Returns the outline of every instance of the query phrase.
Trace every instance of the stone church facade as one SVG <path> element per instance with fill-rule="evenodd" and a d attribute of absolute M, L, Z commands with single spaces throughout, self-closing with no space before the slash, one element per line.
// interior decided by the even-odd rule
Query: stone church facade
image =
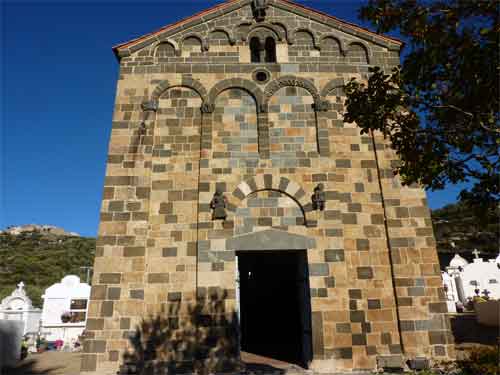
<path fill-rule="evenodd" d="M 200 296 L 225 290 L 225 308 L 247 314 L 240 306 L 251 295 L 240 286 L 243 271 L 250 279 L 251 267 L 277 261 L 274 275 L 270 270 L 262 281 L 271 287 L 281 277 L 280 254 L 292 254 L 302 276 L 289 283 L 299 295 L 301 360 L 311 368 L 326 372 L 372 369 L 413 358 L 444 359 L 454 356 L 430 216 L 423 189 L 413 186 L 405 188 L 393 173 L 397 157 L 381 134 L 361 134 L 356 125 L 342 122 L 344 96 L 341 87 L 353 77 L 366 80 L 369 65 L 389 70 L 398 63 L 402 43 L 286 0 L 233 0 L 114 48 L 120 67 L 110 143 L 82 365 L 82 374 L 115 374 L 121 364 L 123 352 L 129 347 L 128 336 L 143 319 L 160 313 L 172 302 L 190 303 Z M 287 341 L 286 334 L 277 338 L 264 331 L 272 342 Z M 253 325 L 251 331 L 259 332 L 259 325 Z M 274 253 L 274 260 L 262 257 Z"/>

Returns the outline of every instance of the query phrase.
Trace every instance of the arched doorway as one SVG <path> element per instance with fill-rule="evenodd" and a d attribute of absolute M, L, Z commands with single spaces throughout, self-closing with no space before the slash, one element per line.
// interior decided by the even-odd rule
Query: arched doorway
<path fill-rule="evenodd" d="M 309 238 L 277 230 L 267 230 L 236 237 L 229 241 L 232 248 L 236 248 L 237 270 L 237 288 L 238 310 L 240 321 L 240 344 L 243 351 L 307 367 L 312 359 L 312 343 L 311 310 L 307 250 L 311 243 Z"/>

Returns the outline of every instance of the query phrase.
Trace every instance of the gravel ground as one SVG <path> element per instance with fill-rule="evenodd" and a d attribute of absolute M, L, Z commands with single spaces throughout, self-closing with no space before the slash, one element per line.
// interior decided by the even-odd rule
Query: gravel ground
<path fill-rule="evenodd" d="M 80 368 L 80 353 L 57 352 L 53 351 L 46 351 L 48 352 L 41 353 L 29 354 L 27 358 L 19 363 L 15 368 L 2 371 L 2 375 L 78 375 Z"/>

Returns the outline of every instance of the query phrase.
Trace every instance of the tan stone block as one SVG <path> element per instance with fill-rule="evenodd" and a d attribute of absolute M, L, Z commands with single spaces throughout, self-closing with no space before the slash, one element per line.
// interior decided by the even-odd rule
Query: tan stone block
<path fill-rule="evenodd" d="M 276 46 L 276 50 L 277 60 L 279 61 L 283 61 L 284 63 L 288 62 L 288 45 L 285 43 L 278 43 Z"/>
<path fill-rule="evenodd" d="M 106 345 L 107 347 L 107 351 L 112 350 L 116 350 L 121 351 L 126 349 L 126 340 L 108 340 Z"/>
<path fill-rule="evenodd" d="M 387 287 L 389 286 L 385 284 L 389 284 L 389 280 L 373 280 L 373 286 L 374 288 L 378 288 L 382 289 Z"/>
<path fill-rule="evenodd" d="M 377 279 L 384 280 L 382 281 L 389 280 L 390 280 L 392 275 L 391 269 L 388 267 L 373 267 L 374 273 L 374 277 Z"/>
<path fill-rule="evenodd" d="M 400 307 L 399 312 L 400 310 L 400 320 L 425 320 L 429 318 L 428 308 L 427 304 L 422 304 L 418 303 L 418 299 L 414 298 L 414 305 L 410 307 Z"/>
<path fill-rule="evenodd" d="M 422 247 L 420 250 L 421 254 L 422 262 L 427 263 L 439 263 L 439 260 L 437 256 L 437 252 L 435 248 Z"/>
<path fill-rule="evenodd" d="M 362 330 L 361 323 L 351 323 L 351 330 L 353 334 L 358 334 L 362 333 Z"/>
<path fill-rule="evenodd" d="M 315 300 L 315 305 L 319 311 L 327 312 L 337 308 L 343 308 L 342 303 L 344 301 L 338 301 L 332 298 L 319 298 Z M 347 306 L 347 298 L 345 301 L 345 305 Z"/>
<path fill-rule="evenodd" d="M 387 290 L 387 297 L 384 297 L 380 298 L 381 302 L 381 306 L 384 308 L 395 308 L 395 302 L 392 288 Z"/>
<path fill-rule="evenodd" d="M 354 368 L 366 369 L 375 368 L 376 366 L 376 359 L 374 356 L 370 356 L 372 357 L 367 356 L 365 347 L 353 347 L 353 364 Z"/>
<path fill-rule="evenodd" d="M 439 275 L 439 267 L 438 263 L 433 263 L 429 264 L 420 264 L 420 275 L 425 276 L 435 276 Z"/>
<path fill-rule="evenodd" d="M 332 311 L 324 311 L 323 314 L 323 318 L 325 321 L 334 322 L 340 322 L 338 323 L 344 322 L 348 322 L 349 320 L 349 312 L 344 310 L 340 311 L 330 310 Z"/>
<path fill-rule="evenodd" d="M 422 331 L 417 331 L 416 333 L 415 331 L 415 336 L 417 343 L 417 347 L 421 347 L 419 348 L 426 347 L 430 347 L 429 338 L 428 332 Z"/>
<path fill-rule="evenodd" d="M 418 346 L 418 342 L 417 337 L 414 331 L 410 331 L 412 332 L 402 332 L 402 337 L 405 348 L 406 346 L 411 347 L 416 347 Z"/>
<path fill-rule="evenodd" d="M 93 301 L 93 299 L 89 304 L 87 315 L 89 318 L 92 317 L 100 317 L 100 313 L 101 303 L 97 301 Z"/>
<path fill-rule="evenodd" d="M 383 251 L 387 252 L 387 243 L 384 235 L 384 238 L 370 238 L 370 249 L 372 250 L 376 250 Z"/>
<path fill-rule="evenodd" d="M 346 347 L 351 347 L 352 345 L 352 338 L 351 334 L 342 334 L 336 333 L 338 334 L 333 335 L 333 347 L 339 348 Z"/>
<path fill-rule="evenodd" d="M 144 259 L 138 258 L 140 259 L 132 259 L 132 271 L 135 272 L 144 272 L 146 269 L 146 267 Z"/>
<path fill-rule="evenodd" d="M 115 301 L 115 305 L 114 308 L 115 312 L 122 316 L 140 316 L 144 314 L 144 305 L 145 305 L 143 301 L 133 300 L 128 300 L 124 301 Z"/>
<path fill-rule="evenodd" d="M 113 235 L 126 234 L 127 232 L 127 226 L 126 222 L 101 222 L 99 226 L 99 235 L 103 236 L 108 235 Z"/>
<path fill-rule="evenodd" d="M 393 310 L 391 309 L 382 309 L 380 310 L 369 310 L 365 313 L 367 313 L 367 320 L 370 321 L 392 321 L 395 319 L 395 315 Z"/>
<path fill-rule="evenodd" d="M 122 276 L 123 283 L 142 283 L 144 280 L 144 273 L 142 272 L 125 272 L 127 273 L 123 273 Z"/>
<path fill-rule="evenodd" d="M 100 257 L 100 262 L 96 263 L 94 269 L 94 275 L 98 275 L 102 273 L 114 273 L 117 269 L 117 265 L 121 265 L 121 258 L 118 258 L 114 265 L 113 264 L 113 258 L 111 257 Z"/>
<path fill-rule="evenodd" d="M 199 282 L 199 286 L 206 286 L 206 287 L 219 285 L 219 277 L 217 272 L 212 272 L 210 267 L 210 272 L 199 272 L 198 280 Z"/>
<path fill-rule="evenodd" d="M 118 329 L 115 330 L 110 332 L 110 334 L 108 338 L 110 340 L 116 340 L 122 342 L 124 346 L 128 345 L 128 340 L 124 340 L 122 331 Z"/>
<path fill-rule="evenodd" d="M 380 335 L 381 334 L 375 333 L 370 333 L 366 335 L 367 337 L 367 345 L 370 346 L 378 346 L 381 344 Z"/>

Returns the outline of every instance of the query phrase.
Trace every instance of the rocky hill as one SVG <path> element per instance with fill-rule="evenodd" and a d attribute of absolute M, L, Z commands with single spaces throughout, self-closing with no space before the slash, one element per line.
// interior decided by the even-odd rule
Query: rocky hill
<path fill-rule="evenodd" d="M 11 230 L 12 228 L 0 232 L 0 300 L 11 293 L 21 280 L 25 283 L 27 292 L 35 307 L 42 307 L 41 296 L 46 288 L 55 283 L 60 281 L 63 276 L 70 274 L 79 275 L 84 281 L 87 273 L 79 267 L 86 266 L 92 266 L 95 252 L 95 238 L 81 237 L 73 233 L 57 228 L 59 230 L 42 230 L 51 226 L 36 226 L 31 230 L 27 230 L 28 226 L 22 226 L 23 230 Z"/>
<path fill-rule="evenodd" d="M 65 236 L 79 236 L 79 234 L 75 232 L 67 232 L 62 228 L 50 225 L 25 224 L 27 225 L 15 226 L 9 226 L 4 230 L 0 232 L 0 233 L 6 233 L 16 235 L 23 233 L 36 232 L 44 234 L 51 234 Z"/>

